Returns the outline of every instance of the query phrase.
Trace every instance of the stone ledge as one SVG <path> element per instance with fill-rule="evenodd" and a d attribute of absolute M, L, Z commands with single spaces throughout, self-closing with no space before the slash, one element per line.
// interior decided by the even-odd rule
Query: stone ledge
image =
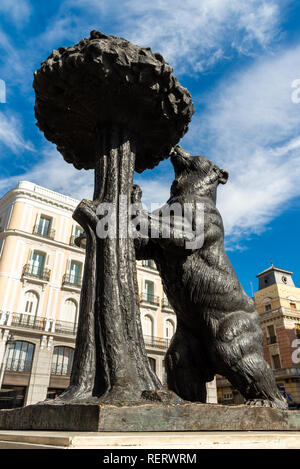
<path fill-rule="evenodd" d="M 94 432 L 141 432 L 213 431 L 300 431 L 300 411 L 292 411 L 261 407 L 240 405 L 236 406 L 229 406 L 214 404 L 189 403 L 181 404 L 168 404 L 156 403 L 150 404 L 121 406 L 90 404 L 55 404 L 43 403 L 16 409 L 0 411 L 0 430 L 44 430 Z"/>
<path fill-rule="evenodd" d="M 300 449 L 300 432 L 227 432 L 124 432 L 120 433 L 110 432 L 72 432 L 38 431 L 0 431 L 0 449 L 90 449 L 115 450 L 111 454 L 119 454 L 117 450 L 136 450 L 146 449 L 152 454 L 158 449 L 169 449 L 172 455 L 172 450 L 225 449 Z M 143 460 L 147 457 L 142 454 Z M 106 450 L 105 455 L 109 454 Z"/>

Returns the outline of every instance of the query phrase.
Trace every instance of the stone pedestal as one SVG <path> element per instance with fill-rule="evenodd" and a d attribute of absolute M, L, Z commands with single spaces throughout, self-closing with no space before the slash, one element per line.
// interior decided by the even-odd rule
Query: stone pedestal
<path fill-rule="evenodd" d="M 186 403 L 180 404 L 147 403 L 142 405 L 117 406 L 94 404 L 59 404 L 42 403 L 17 409 L 0 411 L 0 430 L 46 430 L 92 432 L 162 432 L 195 431 L 300 431 L 300 411 L 291 411 L 260 407 L 242 405 L 238 406 L 227 406 L 215 404 Z"/>

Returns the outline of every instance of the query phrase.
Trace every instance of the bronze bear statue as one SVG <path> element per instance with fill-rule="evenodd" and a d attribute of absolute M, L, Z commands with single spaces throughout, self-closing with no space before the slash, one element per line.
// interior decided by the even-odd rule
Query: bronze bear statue
<path fill-rule="evenodd" d="M 277 388 L 273 372 L 263 357 L 263 333 L 253 299 L 246 295 L 225 252 L 224 243 L 224 230 L 221 216 L 216 207 L 216 194 L 219 183 L 225 184 L 229 175 L 203 156 L 192 156 L 177 145 L 170 156 L 175 173 L 175 179 L 171 187 L 171 193 L 165 207 L 171 207 L 175 204 L 198 203 L 204 208 L 203 244 L 193 249 L 186 248 L 187 239 L 183 236 L 179 236 L 175 228 L 167 238 L 162 235 L 162 223 L 157 211 L 150 214 L 143 209 L 141 203 L 141 189 L 135 185 L 132 194 L 132 203 L 140 204 L 139 218 L 146 223 L 140 223 L 140 235 L 135 239 L 136 255 L 137 259 L 153 259 L 160 273 L 166 295 L 177 316 L 177 328 L 165 357 L 165 363 L 168 387 L 185 400 L 190 401 L 206 402 L 206 382 L 212 381 L 216 374 L 226 377 L 230 382 L 245 398 L 248 405 L 259 405 L 283 409 L 287 408 L 287 404 Z M 151 236 L 149 225 L 158 229 L 160 235 Z"/>

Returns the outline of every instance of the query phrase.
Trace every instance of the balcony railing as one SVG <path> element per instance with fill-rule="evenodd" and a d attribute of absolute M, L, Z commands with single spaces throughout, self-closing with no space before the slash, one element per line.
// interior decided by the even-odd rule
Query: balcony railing
<path fill-rule="evenodd" d="M 162 308 L 166 308 L 173 309 L 167 298 L 163 298 L 161 304 L 162 304 Z"/>
<path fill-rule="evenodd" d="M 46 323 L 46 319 L 44 318 L 38 317 L 28 314 L 26 314 L 14 313 L 11 318 L 10 326 L 11 325 L 12 326 L 31 329 L 41 330 L 45 330 Z"/>
<path fill-rule="evenodd" d="M 55 235 L 55 230 L 53 229 L 48 229 L 47 231 L 43 231 L 38 224 L 34 226 L 33 233 L 34 234 L 51 239 L 54 239 Z"/>
<path fill-rule="evenodd" d="M 167 349 L 170 343 L 170 339 L 155 337 L 156 336 L 143 335 L 144 339 L 145 345 L 151 346 L 163 349 Z"/>
<path fill-rule="evenodd" d="M 277 343 L 277 337 L 275 336 L 270 336 L 272 337 L 267 337 L 267 343 L 268 345 Z"/>
<path fill-rule="evenodd" d="M 77 323 L 67 322 L 68 321 L 63 321 L 57 320 L 59 321 L 55 321 L 55 332 L 57 333 L 71 335 L 75 335 L 76 333 L 77 327 Z"/>
<path fill-rule="evenodd" d="M 82 281 L 81 276 L 68 273 L 65 273 L 63 277 L 62 284 L 65 286 L 71 286 L 79 288 L 82 286 Z"/>
<path fill-rule="evenodd" d="M 44 318 L 27 314 L 21 313 L 15 313 L 5 312 L 1 311 L 0 314 L 0 327 L 3 326 L 26 329 L 36 330 L 65 335 L 75 336 L 77 329 L 77 323 L 57 320 L 48 318 Z"/>
<path fill-rule="evenodd" d="M 25 264 L 23 270 L 23 276 L 29 277 L 46 281 L 49 281 L 51 272 L 50 269 L 42 268 L 38 266 L 35 266 L 31 264 Z"/>
<path fill-rule="evenodd" d="M 159 297 L 151 294 L 145 293 L 141 293 L 139 298 L 141 302 L 145 302 L 159 307 L 160 301 Z"/>

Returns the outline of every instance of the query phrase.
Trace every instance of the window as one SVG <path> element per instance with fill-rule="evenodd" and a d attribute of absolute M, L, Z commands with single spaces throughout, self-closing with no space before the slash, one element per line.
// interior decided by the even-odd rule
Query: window
<path fill-rule="evenodd" d="M 233 396 L 232 397 L 232 393 L 224 393 L 223 395 L 223 399 L 226 400 L 232 400 Z"/>
<path fill-rule="evenodd" d="M 35 233 L 47 237 L 51 235 L 51 228 L 52 218 L 42 215 L 41 215 L 38 223 L 35 228 Z"/>
<path fill-rule="evenodd" d="M 150 357 L 148 357 L 148 358 L 150 365 L 151 368 L 153 372 L 156 372 L 156 360 L 154 358 Z"/>
<path fill-rule="evenodd" d="M 277 342 L 277 338 L 276 336 L 275 329 L 274 325 L 269 325 L 268 327 L 267 325 L 268 337 L 268 344 L 272 344 Z"/>
<path fill-rule="evenodd" d="M 295 324 L 296 337 L 299 338 L 300 338 L 300 324 Z"/>
<path fill-rule="evenodd" d="M 43 271 L 45 263 L 45 257 L 46 257 L 44 253 L 39 253 L 41 252 L 34 251 L 32 258 L 29 264 L 30 264 L 29 269 L 29 273 L 34 275 L 41 276 L 42 276 Z"/>
<path fill-rule="evenodd" d="M 78 285 L 80 284 L 81 274 L 81 263 L 75 261 L 71 261 L 69 275 L 69 283 L 75 284 Z"/>
<path fill-rule="evenodd" d="M 272 308 L 271 304 L 266 304 L 265 307 L 265 311 L 271 311 L 272 309 Z"/>
<path fill-rule="evenodd" d="M 74 354 L 74 350 L 72 348 L 63 346 L 55 346 L 54 348 L 52 360 L 51 373 L 57 375 L 70 375 L 72 367 Z"/>
<path fill-rule="evenodd" d="M 74 227 L 73 232 L 73 233 L 70 239 L 70 243 L 71 245 L 75 245 L 75 240 L 84 233 L 84 230 L 78 225 Z"/>
<path fill-rule="evenodd" d="M 60 320 L 63 321 L 72 323 L 76 323 L 77 319 L 78 304 L 77 303 L 74 299 L 70 298 L 64 302 L 62 310 L 60 316 Z"/>
<path fill-rule="evenodd" d="M 74 237 L 76 238 L 82 235 L 84 231 L 83 228 L 82 228 L 79 226 L 75 226 L 74 233 Z"/>
<path fill-rule="evenodd" d="M 296 303 L 292 302 L 290 302 L 290 308 L 292 309 L 296 309 Z"/>
<path fill-rule="evenodd" d="M 38 294 L 33 291 L 29 291 L 25 293 L 24 302 L 24 313 L 32 315 L 36 315 L 38 310 L 39 297 Z"/>
<path fill-rule="evenodd" d="M 147 315 L 145 315 L 143 319 L 142 324 L 143 333 L 144 335 L 149 337 L 153 337 L 153 320 L 151 316 Z"/>
<path fill-rule="evenodd" d="M 145 297 L 146 301 L 152 302 L 154 299 L 154 282 L 146 280 L 145 283 Z"/>
<path fill-rule="evenodd" d="M 8 356 L 6 364 L 6 370 L 10 371 L 29 372 L 31 369 L 34 349 L 34 345 L 28 342 L 24 341 L 17 341 L 9 346 Z"/>
<path fill-rule="evenodd" d="M 281 368 L 280 358 L 278 354 L 274 355 L 272 355 L 272 363 L 273 369 L 277 369 Z"/>
<path fill-rule="evenodd" d="M 146 259 L 148 260 L 144 260 L 143 263 L 144 266 L 154 269 L 156 268 L 156 266 L 153 260 L 151 259 Z"/>

